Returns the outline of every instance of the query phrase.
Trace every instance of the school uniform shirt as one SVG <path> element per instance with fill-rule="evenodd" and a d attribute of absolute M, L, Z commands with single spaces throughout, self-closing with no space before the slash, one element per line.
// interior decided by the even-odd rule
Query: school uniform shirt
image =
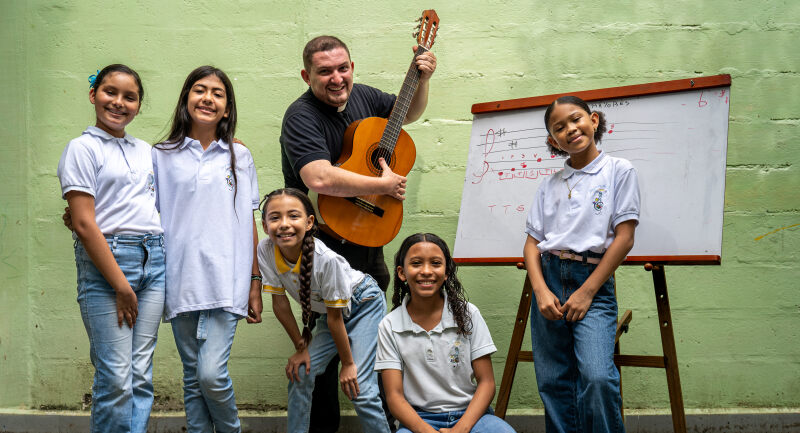
<path fill-rule="evenodd" d="M 240 317 L 246 317 L 253 262 L 253 211 L 259 207 L 259 193 L 254 162 L 248 149 L 240 144 L 230 145 L 224 141 L 213 141 L 204 152 L 199 141 L 187 137 L 175 150 L 153 148 L 152 155 L 158 189 L 157 204 L 160 211 L 165 234 L 167 292 L 164 319 L 169 320 L 180 313 L 221 308 Z M 236 182 L 231 169 L 230 151 L 236 152 Z"/>
<path fill-rule="evenodd" d="M 471 318 L 473 327 L 470 335 L 458 335 L 458 327 L 445 299 L 441 320 L 429 333 L 412 320 L 406 309 L 409 298 L 407 295 L 400 306 L 383 318 L 379 326 L 377 354 L 374 370 L 378 371 L 390 369 L 402 371 L 404 397 L 415 410 L 436 413 L 465 410 L 473 397 L 477 387 L 471 361 L 496 352 L 489 330 L 478 309 L 472 303 L 467 303 L 467 310 Z"/>
<path fill-rule="evenodd" d="M 310 288 L 311 307 L 313 311 L 322 314 L 327 313 L 327 308 L 342 308 L 344 316 L 349 316 L 351 307 L 350 301 L 354 288 L 361 283 L 365 276 L 362 272 L 352 269 L 345 259 L 330 249 L 321 241 L 315 238 L 315 246 Z M 290 296 L 300 303 L 299 291 L 300 287 L 299 276 L 302 257 L 295 263 L 288 262 L 282 255 L 279 249 L 269 237 L 260 241 L 257 249 L 259 266 L 263 281 L 263 292 L 278 295 L 284 295 L 288 292 Z"/>
<path fill-rule="evenodd" d="M 538 248 L 540 252 L 555 250 L 572 250 L 576 252 L 590 251 L 603 254 L 615 238 L 614 230 L 617 225 L 627 220 L 636 220 L 638 225 L 640 209 L 640 196 L 636 171 L 630 162 L 624 159 L 610 156 L 601 151 L 600 155 L 585 167 L 577 170 L 565 163 L 563 170 L 545 179 L 538 189 L 526 222 L 526 233 L 539 241 Z"/>
<path fill-rule="evenodd" d="M 63 199 L 69 191 L 78 191 L 86 193 L 95 198 L 95 220 L 101 232 L 106 235 L 119 234 L 159 234 L 163 233 L 156 207 L 156 194 L 153 168 L 149 144 L 127 134 L 122 138 L 117 138 L 95 126 L 89 126 L 80 136 L 70 141 L 63 152 L 56 172 L 61 185 Z M 77 238 L 73 232 L 73 239 Z"/>

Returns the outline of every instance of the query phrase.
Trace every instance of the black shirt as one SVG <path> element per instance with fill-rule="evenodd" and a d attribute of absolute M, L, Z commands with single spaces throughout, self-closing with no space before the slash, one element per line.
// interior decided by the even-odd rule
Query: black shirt
<path fill-rule="evenodd" d="M 317 160 L 327 160 L 333 164 L 337 161 L 342 151 L 343 137 L 345 130 L 352 122 L 369 117 L 379 117 L 388 118 L 394 104 L 396 97 L 369 86 L 358 84 L 354 84 L 345 109 L 339 113 L 337 108 L 326 104 L 315 97 L 310 88 L 288 107 L 283 119 L 280 140 L 282 169 L 285 186 L 299 189 L 307 193 L 308 189 L 300 177 L 300 169 L 310 162 Z"/>

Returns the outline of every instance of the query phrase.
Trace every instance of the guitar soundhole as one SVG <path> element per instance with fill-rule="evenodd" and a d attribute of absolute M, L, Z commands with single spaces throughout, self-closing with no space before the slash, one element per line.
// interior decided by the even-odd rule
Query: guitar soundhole
<path fill-rule="evenodd" d="M 379 176 L 383 173 L 382 172 L 379 162 L 379 160 L 382 156 L 386 161 L 387 165 L 391 168 L 393 165 L 393 155 L 386 150 L 387 149 L 380 148 L 379 143 L 374 143 L 370 148 L 368 152 L 370 162 L 368 165 L 371 171 L 374 175 Z"/>

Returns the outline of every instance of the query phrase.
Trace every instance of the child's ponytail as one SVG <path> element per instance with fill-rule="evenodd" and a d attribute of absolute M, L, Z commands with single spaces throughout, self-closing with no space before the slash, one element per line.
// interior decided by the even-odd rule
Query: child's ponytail
<path fill-rule="evenodd" d="M 313 271 L 315 246 L 314 235 L 316 231 L 316 225 L 306 232 L 303 241 L 301 255 L 301 261 L 299 277 L 300 286 L 299 293 L 302 309 L 302 321 L 304 325 L 302 332 L 302 337 L 307 348 L 310 344 L 312 339 L 312 331 L 319 314 L 312 311 L 311 304 L 311 276 Z"/>

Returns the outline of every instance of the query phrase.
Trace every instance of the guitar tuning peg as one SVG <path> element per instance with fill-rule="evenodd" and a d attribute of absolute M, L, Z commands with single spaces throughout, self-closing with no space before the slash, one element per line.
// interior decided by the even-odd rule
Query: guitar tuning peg
<path fill-rule="evenodd" d="M 421 16 L 415 21 L 420 22 L 423 20 L 423 17 Z"/>
<path fill-rule="evenodd" d="M 418 32 L 413 32 L 412 35 L 415 39 L 419 36 L 419 32 L 417 31 Z"/>

